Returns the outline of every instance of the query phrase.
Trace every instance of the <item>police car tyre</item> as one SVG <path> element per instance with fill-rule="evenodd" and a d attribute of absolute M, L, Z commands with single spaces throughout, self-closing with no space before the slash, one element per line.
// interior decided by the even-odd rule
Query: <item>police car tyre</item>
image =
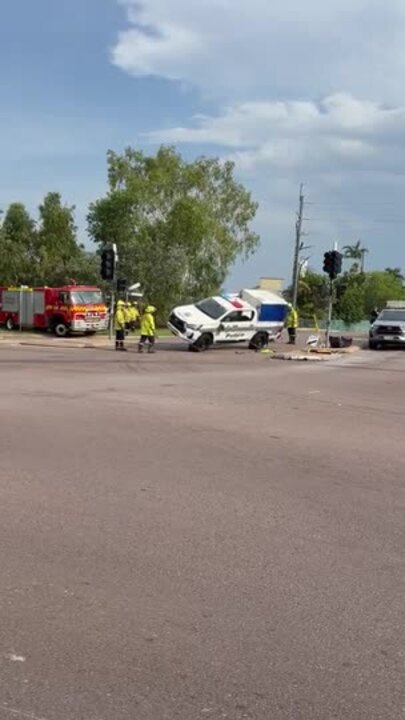
<path fill-rule="evenodd" d="M 384 347 L 384 343 L 380 342 L 382 341 L 369 340 L 369 349 L 372 350 L 376 350 L 383 349 Z"/>
<path fill-rule="evenodd" d="M 209 333 L 203 333 L 199 339 L 194 343 L 193 347 L 198 351 L 205 351 L 209 349 L 213 343 L 213 338 L 211 334 Z"/>
<path fill-rule="evenodd" d="M 267 333 L 263 332 L 258 332 L 251 340 L 249 344 L 249 349 L 256 350 L 260 350 L 267 346 L 269 341 L 269 337 Z"/>
<path fill-rule="evenodd" d="M 7 330 L 10 331 L 14 330 L 16 326 L 12 317 L 8 317 L 5 325 Z"/>

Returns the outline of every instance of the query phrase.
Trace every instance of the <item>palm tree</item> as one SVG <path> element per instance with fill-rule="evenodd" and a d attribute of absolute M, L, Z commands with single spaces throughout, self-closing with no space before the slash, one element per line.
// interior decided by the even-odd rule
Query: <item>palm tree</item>
<path fill-rule="evenodd" d="M 402 272 L 401 268 L 395 267 L 396 268 L 387 267 L 386 269 L 385 267 L 385 272 L 391 275 L 401 282 L 404 282 L 405 280 L 404 276 Z"/>
<path fill-rule="evenodd" d="M 350 259 L 354 261 L 350 270 L 357 273 L 359 272 L 364 273 L 365 259 L 365 255 L 370 251 L 366 248 L 361 246 L 361 242 L 360 240 L 353 245 L 347 245 L 343 247 L 343 253 L 345 258 Z"/>

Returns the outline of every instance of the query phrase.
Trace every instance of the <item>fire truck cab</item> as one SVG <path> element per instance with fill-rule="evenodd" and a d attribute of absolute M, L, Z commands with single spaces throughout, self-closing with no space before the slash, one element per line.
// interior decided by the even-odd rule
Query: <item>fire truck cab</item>
<path fill-rule="evenodd" d="M 54 332 L 58 337 L 63 337 L 71 333 L 80 333 L 91 334 L 107 329 L 108 319 L 107 309 L 103 299 L 101 290 L 97 287 L 87 286 L 69 285 L 59 288 L 30 288 L 26 287 L 0 288 L 0 325 L 4 325 L 9 331 L 15 328 L 26 329 L 36 329 Z"/>

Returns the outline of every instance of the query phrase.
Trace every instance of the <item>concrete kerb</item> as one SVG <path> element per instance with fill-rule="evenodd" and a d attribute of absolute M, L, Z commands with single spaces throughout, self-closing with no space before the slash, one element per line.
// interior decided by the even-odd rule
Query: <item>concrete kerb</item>
<path fill-rule="evenodd" d="M 84 341 L 83 338 L 56 338 L 52 340 L 44 338 L 11 336 L 0 335 L 0 341 L 2 345 L 14 346 L 39 347 L 54 349 L 87 349 L 110 350 L 114 348 L 114 341 L 106 337 L 101 337 L 96 340 L 88 341 Z M 264 356 L 268 359 L 308 362 L 328 361 L 333 358 L 335 359 L 354 352 L 361 350 L 360 346 L 354 345 L 350 347 L 334 350 L 327 354 L 317 353 L 306 348 L 290 350 L 284 349 L 277 350 L 271 348 L 261 351 Z M 170 338 L 161 338 L 158 344 L 164 344 L 164 340 L 170 340 Z M 244 352 L 239 349 L 234 352 Z M 136 337 L 130 339 L 137 341 Z"/>
<path fill-rule="evenodd" d="M 15 346 L 42 347 L 54 349 L 108 349 L 114 346 L 110 340 L 106 340 L 99 342 L 88 342 L 78 341 L 78 339 L 70 339 L 66 340 L 60 339 L 51 340 L 30 338 L 4 337 L 0 337 L 0 339 L 2 346 Z"/>

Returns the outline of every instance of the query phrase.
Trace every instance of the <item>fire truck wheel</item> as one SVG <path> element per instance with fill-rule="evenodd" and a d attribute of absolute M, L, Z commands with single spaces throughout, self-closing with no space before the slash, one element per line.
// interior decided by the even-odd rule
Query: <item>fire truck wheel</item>
<path fill-rule="evenodd" d="M 10 331 L 14 330 L 16 327 L 15 323 L 12 317 L 8 317 L 5 325 L 7 330 Z"/>
<path fill-rule="evenodd" d="M 66 337 L 69 331 L 67 326 L 62 322 L 56 322 L 53 329 L 56 336 L 59 337 Z"/>

